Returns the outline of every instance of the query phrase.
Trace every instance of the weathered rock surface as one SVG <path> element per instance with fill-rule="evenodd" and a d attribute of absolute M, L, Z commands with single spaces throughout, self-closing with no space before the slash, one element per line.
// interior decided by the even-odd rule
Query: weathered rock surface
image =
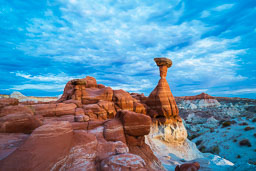
<path fill-rule="evenodd" d="M 149 116 L 129 111 L 122 111 L 124 110 L 117 112 L 117 117 L 120 118 L 123 123 L 124 127 L 124 130 L 126 134 L 133 136 L 141 136 L 149 134 L 150 130 L 151 123 L 151 119 Z"/>
<path fill-rule="evenodd" d="M 0 117 L 10 114 L 28 114 L 33 115 L 33 111 L 28 106 L 22 105 L 10 105 L 12 106 L 7 106 L 3 107 L 0 111 Z"/>
<path fill-rule="evenodd" d="M 124 143 L 126 143 L 126 142 L 123 126 L 121 121 L 117 119 L 113 119 L 104 123 L 104 138 L 108 141 L 120 141 Z"/>
<path fill-rule="evenodd" d="M 132 154 L 128 153 L 124 153 L 126 154 L 121 154 L 110 156 L 109 158 L 105 159 L 101 162 L 101 170 L 106 171 L 121 170 L 125 171 L 136 170 L 146 170 L 145 167 L 146 164 L 143 159 L 139 156 Z"/>
<path fill-rule="evenodd" d="M 42 125 L 41 121 L 36 117 L 32 115 L 28 114 L 10 114 L 0 118 L 0 132 L 9 133 L 30 133 L 36 128 Z"/>
<path fill-rule="evenodd" d="M 0 98 L 0 109 L 5 106 L 14 105 L 18 105 L 19 103 L 18 99 L 12 98 Z"/>
<path fill-rule="evenodd" d="M 36 129 L 23 145 L 22 145 L 15 151 L 6 158 L 0 161 L 0 170 L 51 170 L 59 160 L 64 158 L 68 152 L 72 141 L 73 135 L 71 124 L 67 122 L 56 122 L 50 124 L 44 125 Z"/>

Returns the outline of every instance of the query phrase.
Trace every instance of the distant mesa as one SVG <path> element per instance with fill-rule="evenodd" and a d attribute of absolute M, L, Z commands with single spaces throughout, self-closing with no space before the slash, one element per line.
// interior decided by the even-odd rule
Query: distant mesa
<path fill-rule="evenodd" d="M 207 94 L 203 92 L 204 93 L 198 94 L 200 95 L 190 96 L 185 96 L 185 99 L 183 100 L 190 100 L 205 99 L 216 99 L 216 98 Z"/>

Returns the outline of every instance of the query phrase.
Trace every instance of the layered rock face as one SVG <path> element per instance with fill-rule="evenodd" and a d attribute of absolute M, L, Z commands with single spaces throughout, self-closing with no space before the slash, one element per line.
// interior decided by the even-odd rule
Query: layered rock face
<path fill-rule="evenodd" d="M 217 107 L 221 106 L 221 105 L 216 98 L 205 93 L 201 93 L 201 94 L 194 96 L 186 96 L 178 100 L 181 101 L 181 102 L 179 106 L 180 108 L 189 109 L 200 109 L 210 107 Z"/>
<path fill-rule="evenodd" d="M 146 107 L 137 100 L 130 95 L 129 93 L 122 90 L 113 90 L 109 87 L 105 87 L 105 86 L 101 84 L 97 84 L 95 78 L 87 76 L 86 78 L 82 79 L 75 79 L 68 82 L 65 87 L 64 92 L 62 96 L 57 102 L 68 103 L 68 102 L 75 103 L 73 102 L 79 103 L 81 108 L 85 111 L 85 114 L 89 116 L 90 119 L 97 119 L 104 120 L 110 118 L 114 118 L 117 112 L 121 110 L 128 110 L 133 111 L 138 113 L 142 113 L 146 114 Z"/>

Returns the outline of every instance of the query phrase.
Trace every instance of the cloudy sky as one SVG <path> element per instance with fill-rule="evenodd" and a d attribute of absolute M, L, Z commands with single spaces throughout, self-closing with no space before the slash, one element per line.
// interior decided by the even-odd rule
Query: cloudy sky
<path fill-rule="evenodd" d="M 67 81 L 74 78 L 82 78 L 88 75 L 96 78 L 97 82 L 116 89 L 123 89 L 130 92 L 139 92 L 148 95 L 155 87 L 159 79 L 159 71 L 153 60 L 154 57 L 167 57 L 172 59 L 173 65 L 168 72 L 167 78 L 174 96 L 194 95 L 205 92 L 215 96 L 231 96 L 256 98 L 256 0 L 156 0 L 56 0 L 0 0 L 0 94 L 9 94 L 14 91 L 19 91 L 26 95 L 43 96 L 56 96 L 61 94 Z"/>

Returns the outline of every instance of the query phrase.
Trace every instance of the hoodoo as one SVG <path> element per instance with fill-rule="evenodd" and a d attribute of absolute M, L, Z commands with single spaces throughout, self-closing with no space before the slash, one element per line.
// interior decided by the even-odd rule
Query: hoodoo
<path fill-rule="evenodd" d="M 181 122 L 181 119 L 179 115 L 179 111 L 174 98 L 172 94 L 168 83 L 166 79 L 168 67 L 169 69 L 172 65 L 172 61 L 170 59 L 166 58 L 155 58 L 154 60 L 159 68 L 160 74 L 161 79 L 159 80 L 158 84 L 154 90 L 150 94 L 146 103 L 153 110 L 150 112 L 152 116 L 153 114 L 153 118 L 161 118 L 161 121 L 168 122 Z"/>
<path fill-rule="evenodd" d="M 183 124 L 181 117 L 179 115 L 179 111 L 174 98 L 171 91 L 168 83 L 166 79 L 167 73 L 168 68 L 170 68 L 172 64 L 171 60 L 167 58 L 156 58 L 154 59 L 160 71 L 160 79 L 157 86 L 155 88 L 151 93 L 146 101 L 148 108 L 148 113 L 152 118 L 152 122 L 151 131 L 149 135 L 147 135 L 146 140 L 147 144 L 150 146 L 157 156 L 159 158 L 163 158 L 171 153 L 178 157 L 186 159 L 191 160 L 195 158 L 200 157 L 200 152 L 195 148 L 197 147 L 187 140 L 187 133 L 186 129 Z M 164 160 L 161 161 L 165 163 Z"/>

